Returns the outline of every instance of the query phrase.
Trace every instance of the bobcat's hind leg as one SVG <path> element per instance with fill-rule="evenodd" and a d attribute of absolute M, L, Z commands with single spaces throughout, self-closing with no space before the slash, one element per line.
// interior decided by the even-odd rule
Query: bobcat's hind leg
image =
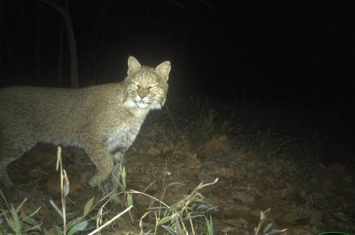
<path fill-rule="evenodd" d="M 4 162 L 1 162 L 0 165 L 0 184 L 4 186 L 6 188 L 11 188 L 13 185 L 13 183 L 9 177 L 7 173 L 7 165 L 11 162 L 7 162 L 8 161 Z"/>
<path fill-rule="evenodd" d="M 5 140 L 17 140 L 14 142 L 19 143 L 21 143 L 17 145 L 10 141 L 2 141 L 0 144 L 0 182 L 3 186 L 7 188 L 11 188 L 13 186 L 13 182 L 12 181 L 8 175 L 7 170 L 7 166 L 12 162 L 16 160 L 21 157 L 24 153 L 34 147 L 36 143 L 35 138 L 32 137 L 26 138 L 26 136 L 18 136 L 12 137 L 10 136 L 5 138 Z"/>

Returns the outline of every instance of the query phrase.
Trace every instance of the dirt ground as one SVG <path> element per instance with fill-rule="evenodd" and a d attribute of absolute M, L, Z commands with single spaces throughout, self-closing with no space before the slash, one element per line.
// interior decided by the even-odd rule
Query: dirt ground
<path fill-rule="evenodd" d="M 285 152 L 275 149 L 277 157 L 272 157 L 261 148 L 250 148 L 228 134 L 211 131 L 207 136 L 197 137 L 183 122 L 188 119 L 169 120 L 169 115 L 157 117 L 152 115 L 145 123 L 135 143 L 126 154 L 125 161 L 127 190 L 133 189 L 160 199 L 170 206 L 195 189 L 201 182 L 208 183 L 218 179 L 217 183 L 199 190 L 205 201 L 212 207 L 210 211 L 200 212 L 212 215 L 214 226 L 214 234 L 255 234 L 254 230 L 260 221 L 260 211 L 271 210 L 264 225 L 271 223 L 273 228 L 278 229 L 288 228 L 285 234 L 296 235 L 316 234 L 326 231 L 354 232 L 355 210 L 353 173 L 348 166 L 338 163 L 326 165 L 315 163 L 310 166 L 297 159 L 281 157 Z M 59 174 L 56 170 L 56 146 L 39 145 L 23 157 L 10 165 L 8 170 L 10 178 L 15 182 L 15 187 L 10 190 L 1 189 L 7 201 L 0 199 L 4 213 L 10 204 L 17 206 L 27 197 L 27 201 L 23 206 L 28 215 L 39 207 L 42 209 L 33 217 L 49 230 L 54 225 L 61 226 L 61 219 L 50 204 L 50 199 L 60 206 Z M 74 148 L 63 148 L 63 165 L 70 181 L 70 192 L 67 198 L 67 209 L 68 217 L 81 214 L 86 203 L 94 196 L 96 201 L 103 197 L 99 190 L 88 188 L 87 183 L 95 168 L 82 150 Z M 127 216 L 116 221 L 101 232 L 101 234 L 139 234 L 138 223 L 148 207 L 152 205 L 152 198 L 140 195 L 133 196 L 134 204 L 133 220 Z M 124 210 L 119 204 L 111 202 L 105 206 L 106 219 Z M 205 234 L 206 228 L 203 220 L 195 222 L 197 234 Z M 148 217 L 143 220 L 147 227 L 154 222 L 154 218 Z M 5 232 L 8 228 L 3 221 L 0 229 Z M 179 125 L 178 129 L 171 129 L 169 125 Z M 92 220 L 89 225 L 94 228 L 96 220 Z M 95 216 L 99 208 L 92 212 L 91 216 Z"/>

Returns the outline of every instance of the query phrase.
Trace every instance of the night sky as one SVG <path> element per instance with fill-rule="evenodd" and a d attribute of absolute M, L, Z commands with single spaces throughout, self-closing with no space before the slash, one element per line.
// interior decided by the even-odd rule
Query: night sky
<path fill-rule="evenodd" d="M 300 3 L 288 1 L 271 2 L 265 1 L 167 1 L 98 1 L 94 2 L 69 1 L 69 8 L 72 18 L 79 59 L 80 86 L 112 82 L 123 79 L 126 73 L 128 56 L 133 55 L 143 64 L 156 65 L 166 60 L 170 60 L 172 64 L 172 72 L 169 80 L 171 97 L 188 95 L 197 93 L 213 99 L 228 102 L 243 98 L 241 90 L 245 91 L 246 96 L 263 102 L 290 103 L 296 106 L 317 110 L 320 116 L 328 115 L 333 120 L 328 123 L 343 131 L 348 139 L 352 138 L 354 114 L 355 42 L 355 4 L 338 1 L 311 1 Z M 62 17 L 48 5 L 39 1 L 1 1 L 0 6 L 0 86 L 23 85 L 57 86 L 57 68 Z M 69 54 L 66 35 L 64 30 L 64 78 L 64 86 L 69 86 Z M 35 76 L 35 67 L 36 41 L 39 45 L 41 60 L 41 78 Z M 56 1 L 59 5 L 64 6 L 64 1 Z"/>

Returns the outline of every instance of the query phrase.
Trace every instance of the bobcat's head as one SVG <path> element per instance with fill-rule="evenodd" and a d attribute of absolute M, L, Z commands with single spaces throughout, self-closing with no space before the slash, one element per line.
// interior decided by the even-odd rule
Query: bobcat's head
<path fill-rule="evenodd" d="M 167 82 L 169 77 L 169 73 L 171 69 L 171 65 L 169 61 L 166 61 L 162 63 L 155 68 L 143 66 L 139 63 L 137 59 L 131 56 L 130 56 L 128 60 L 128 75 L 125 80 L 126 92 L 127 96 L 124 102 L 125 106 L 130 108 L 153 109 L 161 109 L 165 102 L 168 89 L 168 85 Z"/>

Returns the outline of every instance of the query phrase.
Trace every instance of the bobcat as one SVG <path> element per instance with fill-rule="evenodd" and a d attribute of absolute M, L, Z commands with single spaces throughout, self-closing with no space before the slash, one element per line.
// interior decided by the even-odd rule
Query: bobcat
<path fill-rule="evenodd" d="M 168 60 L 154 68 L 142 66 L 132 55 L 128 59 L 128 74 L 123 82 L 78 89 L 45 88 L 21 86 L 0 89 L 0 171 L 1 183 L 9 189 L 13 184 L 7 173 L 8 164 L 21 157 L 24 153 L 32 148 L 39 142 L 68 146 L 76 146 L 84 149 L 98 170 L 88 182 L 91 187 L 96 186 L 105 180 L 121 164 L 124 154 L 134 141 L 148 112 L 153 109 L 161 109 L 165 102 L 168 89 L 168 81 L 171 65 Z"/>

